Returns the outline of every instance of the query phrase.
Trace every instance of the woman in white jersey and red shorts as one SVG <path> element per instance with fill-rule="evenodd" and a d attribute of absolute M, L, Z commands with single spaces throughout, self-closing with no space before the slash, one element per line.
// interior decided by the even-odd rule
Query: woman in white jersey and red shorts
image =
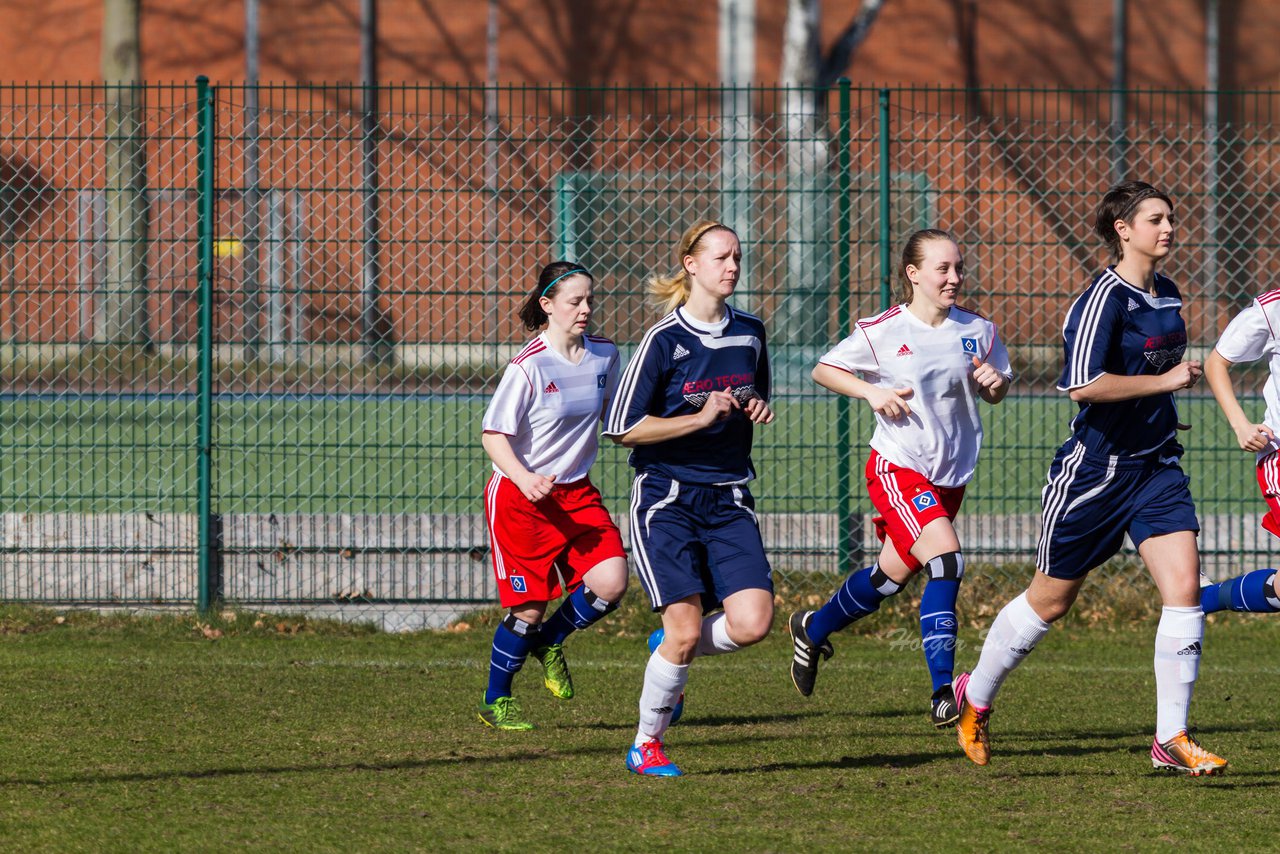
<path fill-rule="evenodd" d="M 956 304 L 965 274 L 960 248 L 948 232 L 927 228 L 909 236 L 902 252 L 900 304 L 857 322 L 854 332 L 823 356 L 812 374 L 816 382 L 832 391 L 866 401 L 875 413 L 876 426 L 866 467 L 869 496 L 879 515 L 873 520 L 883 546 L 875 563 L 852 574 L 820 610 L 793 613 L 788 624 L 793 640 L 792 681 L 803 696 L 813 692 L 819 659 L 835 653 L 828 636 L 873 612 L 919 570 L 927 567 L 929 579 L 921 599 L 920 616 L 924 655 L 934 683 L 929 712 L 935 726 L 951 725 L 958 715 L 952 690 L 956 621 L 955 606 L 965 561 L 952 523 L 976 466 L 983 435 L 978 402 L 999 403 L 1006 396 L 1012 376 L 1008 353 L 991 321 Z"/>
<path fill-rule="evenodd" d="M 572 699 L 573 688 L 561 645 L 572 631 L 589 626 L 616 608 L 627 587 L 627 570 L 621 536 L 587 474 L 597 455 L 599 423 L 617 384 L 620 355 L 611 340 L 586 333 L 593 309 L 593 278 L 581 265 L 558 261 L 544 267 L 519 316 L 528 330 L 547 327 L 511 360 L 484 415 L 482 443 L 495 469 L 485 488 L 484 506 L 501 606 L 510 611 L 495 630 L 485 699 L 479 710 L 480 721 L 499 730 L 531 729 L 511 691 L 513 678 L 530 653 L 543 665 L 545 686 L 559 699 Z M 563 604 L 544 622 L 548 603 L 567 590 Z"/>
<path fill-rule="evenodd" d="M 1275 432 L 1280 428 L 1280 290 L 1272 290 L 1259 296 L 1230 321 L 1205 363 L 1204 376 L 1235 435 L 1240 450 L 1255 454 L 1257 482 L 1269 511 L 1261 518 L 1261 528 L 1280 538 L 1280 440 Z M 1262 613 L 1280 612 L 1280 592 L 1276 588 L 1279 575 L 1274 567 L 1254 570 L 1222 582 L 1212 583 L 1202 579 L 1201 605 L 1206 614 L 1222 610 Z M 1233 364 L 1255 362 L 1267 358 L 1268 374 L 1264 389 L 1265 413 L 1262 422 L 1250 420 L 1237 398 L 1229 372 Z"/>

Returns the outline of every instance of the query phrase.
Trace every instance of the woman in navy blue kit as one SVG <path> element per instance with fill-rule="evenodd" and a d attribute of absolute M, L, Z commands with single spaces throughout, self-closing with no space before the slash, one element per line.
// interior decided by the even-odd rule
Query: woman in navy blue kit
<path fill-rule="evenodd" d="M 641 696 L 639 729 L 625 764 L 633 773 L 651 776 L 678 776 L 683 772 L 665 756 L 663 737 L 681 700 L 693 657 L 729 653 L 765 638 L 773 617 L 773 584 L 747 483 L 756 476 L 750 458 L 754 425 L 771 423 L 769 366 L 763 322 L 726 304 L 738 284 L 742 254 L 736 232 L 720 223 L 706 219 L 687 229 L 677 247 L 678 272 L 650 280 L 650 288 L 666 315 L 647 332 L 622 377 L 606 423 L 605 434 L 632 450 L 629 462 L 636 471 L 631 500 L 630 532 L 634 566 L 655 611 L 662 614 L 663 626 L 647 665 Z"/>
<path fill-rule="evenodd" d="M 1110 188 L 1097 209 L 1095 228 L 1116 258 L 1071 305 L 1063 330 L 1065 365 L 1058 387 L 1079 404 L 1070 439 L 1056 453 L 1042 495 L 1043 508 L 1036 574 L 1027 590 L 1004 607 L 993 623 L 972 674 L 961 674 L 954 685 L 962 713 L 957 724 L 958 741 L 971 761 L 986 766 L 990 755 L 988 724 L 992 701 L 1007 675 L 1028 656 L 1053 623 L 1069 611 L 1087 574 L 1115 554 L 1128 533 L 1157 585 L 1164 606 L 1155 638 L 1156 730 L 1150 756 L 1154 767 L 1195 776 L 1220 772 L 1228 763 L 1201 747 L 1187 732 L 1188 710 L 1202 651 L 1204 622 L 1199 585 L 1198 522 L 1187 479 L 1179 464 L 1183 449 L 1176 439 L 1179 420 L 1173 392 L 1194 386 L 1203 374 L 1199 361 L 1183 361 L 1187 340 L 1180 293 L 1172 281 L 1155 270 L 1171 251 L 1175 223 L 1171 198 L 1148 183 L 1131 181 Z"/>

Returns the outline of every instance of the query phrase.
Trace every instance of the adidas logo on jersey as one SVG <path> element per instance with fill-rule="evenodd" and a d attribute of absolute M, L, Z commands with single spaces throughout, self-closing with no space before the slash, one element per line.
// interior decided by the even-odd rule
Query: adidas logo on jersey
<path fill-rule="evenodd" d="M 559 389 L 553 381 L 550 381 L 544 389 L 544 394 L 560 393 Z"/>
<path fill-rule="evenodd" d="M 1127 308 L 1128 311 L 1133 311 L 1139 307 L 1138 303 L 1131 298 L 1129 298 Z"/>
<path fill-rule="evenodd" d="M 899 349 L 896 354 L 897 356 L 901 357 L 913 355 L 913 351 L 904 343 Z"/>
<path fill-rule="evenodd" d="M 680 344 L 678 342 L 672 354 L 673 361 L 689 356 L 690 352 Z"/>

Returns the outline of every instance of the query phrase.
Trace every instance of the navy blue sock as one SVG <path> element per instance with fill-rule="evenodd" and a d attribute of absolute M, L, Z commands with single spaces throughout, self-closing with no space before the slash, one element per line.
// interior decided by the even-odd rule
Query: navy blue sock
<path fill-rule="evenodd" d="M 563 642 L 566 637 L 574 631 L 586 628 L 617 608 L 617 603 L 611 603 L 597 596 L 583 584 L 568 595 L 554 614 L 542 624 L 539 645 L 551 645 Z"/>
<path fill-rule="evenodd" d="M 1201 604 L 1205 614 L 1225 610 L 1260 613 L 1280 612 L 1280 600 L 1274 587 L 1274 581 L 1277 569 L 1267 568 L 1252 571 L 1222 582 L 1201 587 Z"/>
<path fill-rule="evenodd" d="M 823 643 L 830 634 L 846 627 L 859 619 L 877 610 L 883 600 L 899 592 L 902 586 L 891 579 L 875 564 L 851 574 L 826 604 L 813 613 L 806 628 L 810 641 L 817 646 Z"/>
<path fill-rule="evenodd" d="M 930 576 L 921 598 L 919 609 L 922 647 L 935 692 L 952 681 L 954 670 L 957 619 L 955 609 L 964 568 L 964 561 L 961 552 L 949 552 L 931 559 L 924 565 Z"/>
<path fill-rule="evenodd" d="M 508 615 L 497 627 L 494 634 L 489 671 L 489 680 L 485 695 L 485 704 L 492 704 L 497 698 L 512 695 L 512 684 L 514 676 L 523 666 L 530 650 L 538 638 L 538 627 Z"/>

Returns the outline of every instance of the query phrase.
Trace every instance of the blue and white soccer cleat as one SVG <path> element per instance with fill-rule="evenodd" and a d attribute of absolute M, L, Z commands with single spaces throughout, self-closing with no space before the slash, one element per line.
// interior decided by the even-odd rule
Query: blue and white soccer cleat
<path fill-rule="evenodd" d="M 661 644 L 665 635 L 665 630 L 662 628 L 658 628 L 651 633 L 648 639 L 648 649 L 651 654 L 654 653 Z M 682 692 L 678 699 L 671 716 L 670 723 L 672 725 L 676 724 L 680 719 L 683 713 L 684 702 L 685 698 L 684 692 Z"/>
<path fill-rule="evenodd" d="M 639 775 L 669 777 L 682 776 L 683 772 L 665 755 L 663 742 L 658 739 L 651 739 L 639 746 L 633 746 L 629 749 L 626 759 L 626 767 L 632 772 Z"/>

